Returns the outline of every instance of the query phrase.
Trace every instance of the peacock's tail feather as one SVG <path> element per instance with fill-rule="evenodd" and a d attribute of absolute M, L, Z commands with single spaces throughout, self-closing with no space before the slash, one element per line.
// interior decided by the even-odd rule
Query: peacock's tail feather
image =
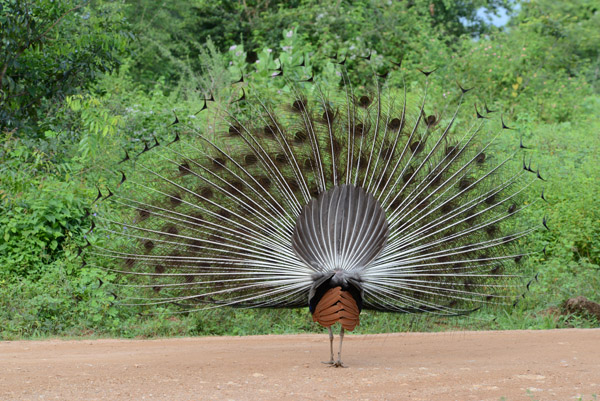
<path fill-rule="evenodd" d="M 127 278 L 113 284 L 141 289 L 123 304 L 179 304 L 193 309 L 227 305 L 241 307 L 305 307 L 316 283 L 339 269 L 361 290 L 362 308 L 399 312 L 466 313 L 488 303 L 512 303 L 515 289 L 523 287 L 518 264 L 526 253 L 517 246 L 522 238 L 543 225 L 522 227 L 517 223 L 522 211 L 537 201 L 524 201 L 538 177 L 529 166 L 515 166 L 522 144 L 504 158 L 495 146 L 508 128 L 497 114 L 477 109 L 473 95 L 458 85 L 444 103 L 429 103 L 427 72 L 417 97 L 406 88 L 388 86 L 386 79 L 377 77 L 371 89 L 354 88 L 343 71 L 344 85 L 338 90 L 316 82 L 294 82 L 286 77 L 288 93 L 256 96 L 251 86 L 246 88 L 240 101 L 222 107 L 211 102 L 199 115 L 205 120 L 198 127 L 176 120 L 171 143 L 148 142 L 136 157 L 127 155 L 117 169 L 118 184 L 102 190 L 94 232 L 110 239 L 95 242 L 85 250 L 87 263 Z"/>

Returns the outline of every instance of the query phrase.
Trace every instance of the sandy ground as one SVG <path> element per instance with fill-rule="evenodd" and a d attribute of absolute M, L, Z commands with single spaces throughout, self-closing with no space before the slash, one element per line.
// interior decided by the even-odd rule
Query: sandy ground
<path fill-rule="evenodd" d="M 195 338 L 148 340 L 21 341 L 0 343 L 0 400 L 330 400 L 577 400 L 580 396 L 585 401 L 593 400 L 596 393 L 600 397 L 600 329 L 542 331 L 462 332 L 345 336 L 343 359 L 349 368 L 332 368 L 319 362 L 328 359 L 328 339 L 326 335 L 305 335 Z"/>

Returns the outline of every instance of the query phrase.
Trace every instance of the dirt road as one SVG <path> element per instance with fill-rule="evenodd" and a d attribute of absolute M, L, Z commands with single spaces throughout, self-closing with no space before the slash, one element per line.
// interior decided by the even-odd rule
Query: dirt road
<path fill-rule="evenodd" d="M 331 368 L 319 362 L 328 359 L 328 340 L 326 335 L 307 335 L 194 338 L 155 340 L 137 340 L 25 341 L 0 343 L 0 400 L 343 400 L 501 400 L 577 400 L 579 396 L 585 401 L 593 400 L 596 393 L 600 399 L 600 329 L 586 330 L 567 330 L 491 332 L 456 332 L 345 336 L 343 360 L 349 368 Z"/>

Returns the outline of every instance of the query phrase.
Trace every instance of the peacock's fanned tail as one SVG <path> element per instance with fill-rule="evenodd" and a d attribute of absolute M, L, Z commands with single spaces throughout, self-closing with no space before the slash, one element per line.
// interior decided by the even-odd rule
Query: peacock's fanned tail
<path fill-rule="evenodd" d="M 503 159 L 494 151 L 496 143 L 508 128 L 497 114 L 477 109 L 467 90 L 457 87 L 451 100 L 443 104 L 429 104 L 427 76 L 417 97 L 404 88 L 391 88 L 378 76 L 371 90 L 352 88 L 345 73 L 343 89 L 330 89 L 317 82 L 288 82 L 289 92 L 268 97 L 254 96 L 248 87 L 239 101 L 223 107 L 211 102 L 199 115 L 203 122 L 197 127 L 176 120 L 171 143 L 149 142 L 135 157 L 129 153 L 115 171 L 116 184 L 100 190 L 94 233 L 98 239 L 85 249 L 86 263 L 119 275 L 113 285 L 127 288 L 122 304 L 177 304 L 193 310 L 218 306 L 255 307 L 305 307 L 317 281 L 339 269 L 362 291 L 362 308 L 399 312 L 428 312 L 447 315 L 467 313 L 487 303 L 513 303 L 515 291 L 523 286 L 518 265 L 525 253 L 517 245 L 524 236 L 541 227 L 517 225 L 522 210 L 536 202 L 526 202 L 532 183 L 540 178 L 528 165 L 515 167 L 514 158 L 521 158 L 518 142 L 514 153 Z"/>

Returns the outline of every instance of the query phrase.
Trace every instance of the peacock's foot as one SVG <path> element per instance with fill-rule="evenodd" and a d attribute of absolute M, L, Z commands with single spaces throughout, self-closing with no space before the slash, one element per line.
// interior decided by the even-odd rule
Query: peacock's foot
<path fill-rule="evenodd" d="M 341 362 L 343 361 L 340 361 L 339 359 L 330 366 L 333 366 L 335 368 L 346 368 L 348 367 Z"/>
<path fill-rule="evenodd" d="M 340 367 L 344 368 L 348 367 L 344 365 L 341 361 L 342 360 L 335 361 L 331 360 L 329 361 L 322 361 L 321 363 L 328 365 L 330 366 L 328 367 L 333 367 L 337 368 Z"/>

